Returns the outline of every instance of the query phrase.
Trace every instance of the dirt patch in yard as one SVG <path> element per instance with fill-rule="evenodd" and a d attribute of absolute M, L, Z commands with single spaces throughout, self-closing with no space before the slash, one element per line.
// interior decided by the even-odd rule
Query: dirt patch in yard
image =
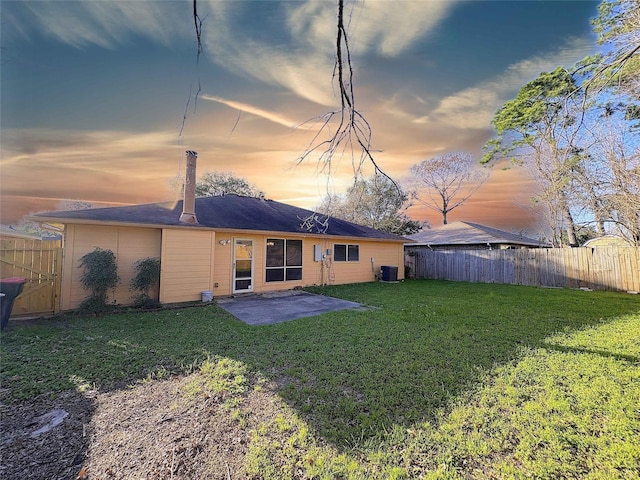
<path fill-rule="evenodd" d="M 45 394 L 30 400 L 17 403 L 0 405 L 0 478 L 13 479 L 75 479 L 84 462 L 89 439 L 88 427 L 95 409 L 95 398 L 74 392 L 65 392 L 53 400 Z M 67 416 L 50 414 L 56 412 L 64 411 Z M 60 424 L 53 425 L 61 419 Z"/>
<path fill-rule="evenodd" d="M 271 417 L 278 408 L 274 393 L 268 388 L 250 389 L 232 403 L 222 395 L 201 392 L 187 396 L 189 377 L 175 377 L 108 392 L 67 392 L 53 399 L 43 395 L 24 402 L 1 405 L 0 436 L 1 458 L 0 477 L 10 479 L 124 479 L 135 478 L 158 479 L 230 479 L 245 478 L 243 467 L 248 450 L 250 426 Z M 51 429 L 37 435 L 32 435 L 48 422 Z M 62 416 L 62 421 L 51 427 Z"/>

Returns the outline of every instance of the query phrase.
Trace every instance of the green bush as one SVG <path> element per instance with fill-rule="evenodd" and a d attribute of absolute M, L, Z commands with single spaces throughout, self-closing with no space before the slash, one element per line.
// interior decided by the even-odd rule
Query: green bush
<path fill-rule="evenodd" d="M 137 275 L 130 281 L 129 290 L 133 292 L 138 291 L 139 293 L 133 295 L 133 305 L 140 308 L 156 308 L 161 305 L 159 301 L 150 297 L 149 292 L 152 287 L 158 285 L 160 278 L 160 258 L 149 257 L 138 261 L 133 265 Z"/>
<path fill-rule="evenodd" d="M 85 314 L 89 314 L 108 313 L 112 312 L 115 308 L 115 304 L 107 304 L 107 302 L 95 296 L 91 295 L 83 300 L 79 305 L 79 309 L 80 313 Z"/>
<path fill-rule="evenodd" d="M 106 250 L 96 247 L 96 249 L 80 258 L 80 268 L 84 268 L 84 272 L 79 279 L 83 288 L 91 291 L 91 295 L 84 300 L 79 307 L 81 311 L 94 313 L 103 312 L 109 309 L 107 302 L 107 294 L 108 290 L 113 289 L 118 285 L 120 279 L 117 273 L 117 266 L 115 254 L 110 250 Z"/>

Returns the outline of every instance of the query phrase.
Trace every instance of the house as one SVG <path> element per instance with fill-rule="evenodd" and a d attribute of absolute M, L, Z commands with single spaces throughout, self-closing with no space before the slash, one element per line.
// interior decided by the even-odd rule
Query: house
<path fill-rule="evenodd" d="M 62 238 L 61 234 L 53 233 L 46 231 L 42 234 L 30 233 L 16 229 L 13 225 L 0 225 L 0 241 L 9 240 L 27 242 L 25 241 L 30 241 L 34 244 L 38 244 L 41 242 L 52 244 L 56 244 L 60 246 Z"/>
<path fill-rule="evenodd" d="M 437 228 L 424 230 L 407 237 L 415 242 L 405 246 L 408 252 L 418 249 L 445 250 L 465 249 L 482 250 L 523 248 L 538 248 L 550 246 L 543 242 L 483 225 L 464 221 L 457 221 Z"/>
<path fill-rule="evenodd" d="M 320 216 L 311 211 L 271 200 L 233 195 L 195 198 L 195 152 L 187 152 L 187 174 L 184 199 L 175 202 L 58 212 L 39 213 L 30 218 L 35 221 L 64 225 L 64 250 L 62 270 L 61 310 L 75 309 L 90 294 L 80 286 L 79 258 L 98 247 L 113 251 L 117 260 L 120 285 L 113 293 L 113 301 L 124 305 L 132 303 L 128 283 L 134 275 L 133 265 L 136 261 L 149 257 L 160 258 L 161 271 L 158 298 L 161 303 L 174 303 L 200 300 L 203 291 L 217 296 L 290 289 L 309 285 L 340 284 L 374 281 L 379 278 L 381 266 L 399 266 L 403 264 L 405 238 L 337 219 Z"/>
<path fill-rule="evenodd" d="M 603 236 L 590 239 L 583 244 L 582 247 L 592 248 L 597 247 L 627 247 L 631 246 L 631 243 L 622 237 L 615 235 L 603 235 Z"/>
<path fill-rule="evenodd" d="M 431 258 L 433 255 L 427 252 L 441 251 L 440 259 L 453 251 L 468 250 L 496 250 L 549 247 L 549 245 L 536 240 L 483 225 L 464 221 L 458 221 L 435 228 L 422 231 L 407 237 L 415 242 L 405 244 L 405 276 L 424 278 L 432 278 L 426 276 L 425 269 L 430 269 L 424 262 L 425 257 Z"/>

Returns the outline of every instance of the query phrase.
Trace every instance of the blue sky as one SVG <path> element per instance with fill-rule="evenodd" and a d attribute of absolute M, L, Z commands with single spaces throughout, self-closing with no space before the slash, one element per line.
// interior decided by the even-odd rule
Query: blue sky
<path fill-rule="evenodd" d="M 343 192 L 354 179 L 348 158 L 338 162 L 331 180 L 318 173 L 314 160 L 297 167 L 293 166 L 314 132 L 312 123 L 294 128 L 336 107 L 337 101 L 331 79 L 334 55 L 336 6 L 334 1 L 200 1 L 204 52 L 197 64 L 191 1 L 107 1 L 42 1 L 32 2 L 2 1 L 1 123 L 2 133 L 2 223 L 16 222 L 16 217 L 37 210 L 54 208 L 61 199 L 80 199 L 97 203 L 140 203 L 174 198 L 169 182 L 184 166 L 184 150 L 199 151 L 198 170 L 230 170 L 250 180 L 274 199 L 305 207 L 315 206 L 327 191 Z M 382 1 L 346 2 L 355 74 L 356 102 L 372 127 L 376 159 L 390 175 L 400 179 L 415 162 L 451 151 L 468 151 L 479 159 L 482 146 L 492 135 L 490 121 L 495 110 L 517 93 L 518 88 L 544 70 L 570 65 L 597 50 L 588 20 L 595 15 L 598 1 Z M 509 229 L 533 229 L 536 221 L 528 206 L 533 187 L 522 171 L 494 167 L 490 180 L 465 207 L 451 213 L 451 219 L 469 220 Z M 414 215 L 438 225 L 437 217 L 415 209 Z M 199 80 L 202 87 L 195 112 L 193 99 Z M 181 136 L 182 119 L 188 99 L 192 98 Z"/>

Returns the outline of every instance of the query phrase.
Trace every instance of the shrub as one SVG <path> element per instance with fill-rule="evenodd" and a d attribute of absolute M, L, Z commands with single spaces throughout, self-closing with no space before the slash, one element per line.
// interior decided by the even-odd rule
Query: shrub
<path fill-rule="evenodd" d="M 138 261 L 133 265 L 137 275 L 131 281 L 129 287 L 129 291 L 140 291 L 132 297 L 134 306 L 142 308 L 155 308 L 161 305 L 159 301 L 150 297 L 149 293 L 150 289 L 159 283 L 160 275 L 160 259 L 149 257 Z"/>
<path fill-rule="evenodd" d="M 108 310 L 107 301 L 107 293 L 109 289 L 115 289 L 119 282 L 119 277 L 117 273 L 117 266 L 115 254 L 110 250 L 106 250 L 96 247 L 96 249 L 80 258 L 80 268 L 84 268 L 84 272 L 79 279 L 83 288 L 91 291 L 91 295 L 84 300 L 80 306 L 81 310 L 87 312 L 102 312 Z"/>

